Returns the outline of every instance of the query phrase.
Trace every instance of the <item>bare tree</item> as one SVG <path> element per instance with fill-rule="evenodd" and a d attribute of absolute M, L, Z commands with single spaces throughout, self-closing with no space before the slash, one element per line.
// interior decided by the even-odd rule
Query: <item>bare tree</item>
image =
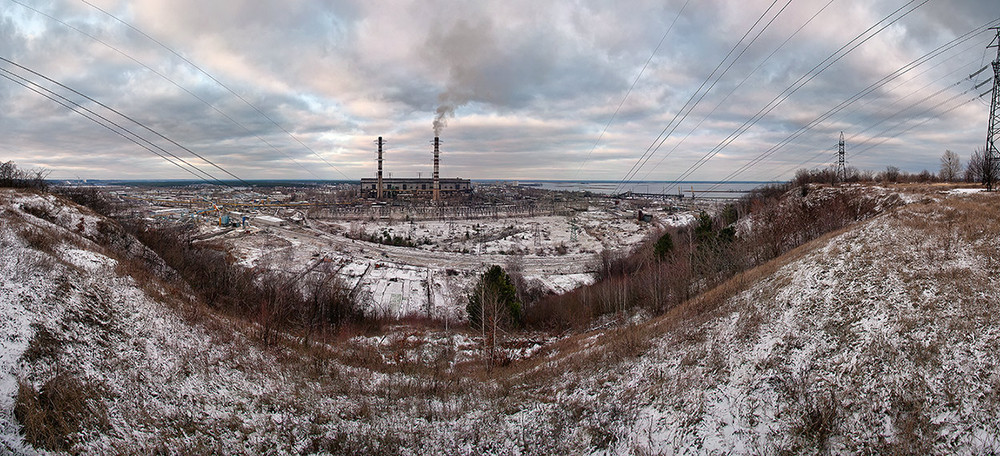
<path fill-rule="evenodd" d="M 497 363 L 504 364 L 506 358 L 500 347 L 507 330 L 521 325 L 523 321 L 521 304 L 517 299 L 517 292 L 507 273 L 499 266 L 494 265 L 484 272 L 468 297 L 468 303 L 466 307 L 470 325 L 475 330 L 479 330 L 483 339 L 483 346 L 485 354 L 487 367 L 491 367 Z"/>
<path fill-rule="evenodd" d="M 971 156 L 968 163 L 965 174 L 965 180 L 968 182 L 982 182 L 990 192 L 1000 176 L 1000 162 L 995 157 L 991 157 L 980 148 L 975 150 Z"/>
<path fill-rule="evenodd" d="M 941 166 L 939 176 L 940 179 L 946 182 L 953 182 L 958 180 L 962 169 L 960 158 L 957 153 L 947 149 L 941 157 Z"/>
<path fill-rule="evenodd" d="M 900 177 L 900 169 L 897 167 L 889 165 L 891 166 L 887 166 L 886 170 L 883 172 L 880 180 L 884 182 L 897 182 Z"/>
<path fill-rule="evenodd" d="M 528 283 L 524 276 L 524 259 L 522 254 L 518 254 L 508 256 L 504 268 L 515 288 L 518 301 L 524 304 L 528 304 Z"/>
<path fill-rule="evenodd" d="M 26 170 L 18 168 L 12 161 L 0 163 L 0 187 L 29 188 L 33 188 L 45 190 L 49 187 L 46 181 L 49 171 L 43 169 L 33 170 Z"/>

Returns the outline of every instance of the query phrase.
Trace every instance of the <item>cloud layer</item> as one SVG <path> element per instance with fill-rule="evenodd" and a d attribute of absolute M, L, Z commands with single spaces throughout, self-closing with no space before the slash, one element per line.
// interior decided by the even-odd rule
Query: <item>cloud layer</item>
<path fill-rule="evenodd" d="M 298 1 L 287 2 L 164 0 L 132 1 L 102 0 L 8 1 L 0 7 L 0 55 L 97 99 L 246 179 L 264 178 L 353 179 L 374 173 L 374 138 L 384 136 L 388 142 L 386 170 L 398 177 L 430 173 L 430 142 L 437 130 L 443 141 L 442 174 L 475 178 L 556 179 L 621 179 L 701 88 L 712 87 L 656 151 L 635 178 L 672 181 L 705 155 L 718 152 L 687 179 L 721 179 L 850 97 L 917 58 L 1000 15 L 993 1 L 929 2 L 876 35 L 803 86 L 731 143 L 726 139 L 832 53 L 901 6 L 920 3 L 900 1 L 825 0 L 786 2 L 748 1 L 685 1 L 475 2 L 431 0 L 418 2 Z M 878 89 L 813 128 L 738 177 L 749 181 L 788 178 L 796 168 L 832 164 L 840 130 L 846 133 L 851 164 L 863 168 L 937 169 L 939 156 L 948 148 L 965 157 L 984 140 L 989 99 L 968 101 L 989 87 L 971 88 L 990 74 L 966 78 L 996 56 L 985 52 L 992 36 L 986 30 Z M 0 160 L 49 169 L 59 178 L 191 178 L 187 173 L 120 136 L 7 79 L 0 79 Z M 748 49 L 739 48 L 714 75 L 719 76 L 737 54 L 742 53 L 719 81 L 709 77 L 761 14 L 769 11 L 747 39 L 781 11 Z M 675 16 L 675 24 L 599 142 L 598 138 Z M 117 117 L 121 124 L 194 164 L 204 163 L 137 126 Z M 49 88 L 107 117 L 116 117 L 69 91 L 47 84 Z M 40 78 L 4 62 L 0 68 L 40 83 Z"/>

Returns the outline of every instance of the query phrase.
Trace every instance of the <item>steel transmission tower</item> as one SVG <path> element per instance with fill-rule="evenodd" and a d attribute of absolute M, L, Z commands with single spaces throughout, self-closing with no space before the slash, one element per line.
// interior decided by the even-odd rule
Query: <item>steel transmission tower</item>
<path fill-rule="evenodd" d="M 836 179 L 841 182 L 845 182 L 847 178 L 845 159 L 845 144 L 844 135 L 841 131 L 838 147 L 838 162 L 836 172 Z"/>
<path fill-rule="evenodd" d="M 1000 100 L 1000 27 L 994 27 L 990 29 L 998 31 L 996 37 L 987 48 L 997 48 L 997 57 L 992 63 L 994 73 L 988 127 L 984 157 L 985 162 L 983 172 L 983 181 L 987 188 L 987 191 L 992 191 L 994 183 L 997 178 L 997 163 L 1000 158 L 1000 152 L 998 152 L 997 144 L 1000 134 L 1000 122 L 998 122 L 1000 115 L 998 111 L 998 100 Z"/>

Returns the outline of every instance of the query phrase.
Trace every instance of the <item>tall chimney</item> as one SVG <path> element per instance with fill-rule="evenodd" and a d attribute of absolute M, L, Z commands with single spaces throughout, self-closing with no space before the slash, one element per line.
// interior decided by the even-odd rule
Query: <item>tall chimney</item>
<path fill-rule="evenodd" d="M 440 193 L 439 170 L 439 137 L 435 136 L 434 140 L 433 161 L 433 201 L 440 201 Z"/>
<path fill-rule="evenodd" d="M 380 135 L 377 140 L 378 149 L 377 156 L 377 161 L 378 165 L 377 170 L 377 198 L 382 200 L 383 196 L 383 165 L 382 167 L 383 159 L 383 139 Z"/>

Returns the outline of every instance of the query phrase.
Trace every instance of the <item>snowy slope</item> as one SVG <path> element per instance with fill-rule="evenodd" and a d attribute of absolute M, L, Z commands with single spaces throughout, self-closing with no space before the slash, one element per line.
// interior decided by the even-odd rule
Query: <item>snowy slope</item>
<path fill-rule="evenodd" d="M 976 223 L 997 217 L 996 194 L 971 199 L 951 197 L 911 204 L 830 238 L 812 243 L 769 266 L 775 268 L 707 314 L 678 320 L 670 314 L 646 330 L 658 334 L 643 357 L 598 375 L 586 370 L 566 383 L 587 385 L 569 395 L 598 411 L 606 401 L 619 404 L 626 418 L 613 422 L 607 431 L 613 435 L 607 451 L 619 454 L 777 454 L 856 453 L 980 454 L 1000 451 L 1000 298 L 997 229 Z"/>
<path fill-rule="evenodd" d="M 213 318 L 200 317 L 184 307 L 183 290 L 171 289 L 147 277 L 142 285 L 120 269 L 115 254 L 90 240 L 106 241 L 97 228 L 100 217 L 52 197 L 0 190 L 0 207 L 4 207 L 0 225 L 0 322 L 5 334 L 0 346 L 0 452 L 32 453 L 24 443 L 12 412 L 18 379 L 39 388 L 58 375 L 73 377 L 91 393 L 87 409 L 95 418 L 85 423 L 80 435 L 71 437 L 71 452 L 145 454 L 166 448 L 184 453 L 222 452 L 263 453 L 273 449 L 274 427 L 292 412 L 284 405 L 265 403 L 264 391 L 281 390 L 286 374 L 279 369 L 273 356 L 256 349 L 231 328 L 213 329 Z M 304 443 L 289 436 L 285 449 Z M 33 216 L 27 212 L 45 212 L 50 221 Z M 44 235 L 38 239 L 28 231 Z"/>
<path fill-rule="evenodd" d="M 250 324 L 211 314 L 195 304 L 183 285 L 143 271 L 165 266 L 98 216 L 50 196 L 0 189 L 0 428 L 0 453 L 31 454 L 12 412 L 20 384 L 38 392 L 55 379 L 71 377 L 85 394 L 88 417 L 69 439 L 69 453 L 125 454 L 651 454 L 986 453 L 1000 451 L 1000 321 L 998 277 L 1000 230 L 987 222 L 1000 217 L 996 195 L 966 193 L 906 196 L 907 206 L 808 244 L 650 322 L 555 339 L 526 335 L 511 348 L 534 356 L 490 372 L 474 368 L 479 353 L 474 333 L 389 327 L 381 334 L 309 344 L 289 336 L 287 344 L 262 345 Z"/>

